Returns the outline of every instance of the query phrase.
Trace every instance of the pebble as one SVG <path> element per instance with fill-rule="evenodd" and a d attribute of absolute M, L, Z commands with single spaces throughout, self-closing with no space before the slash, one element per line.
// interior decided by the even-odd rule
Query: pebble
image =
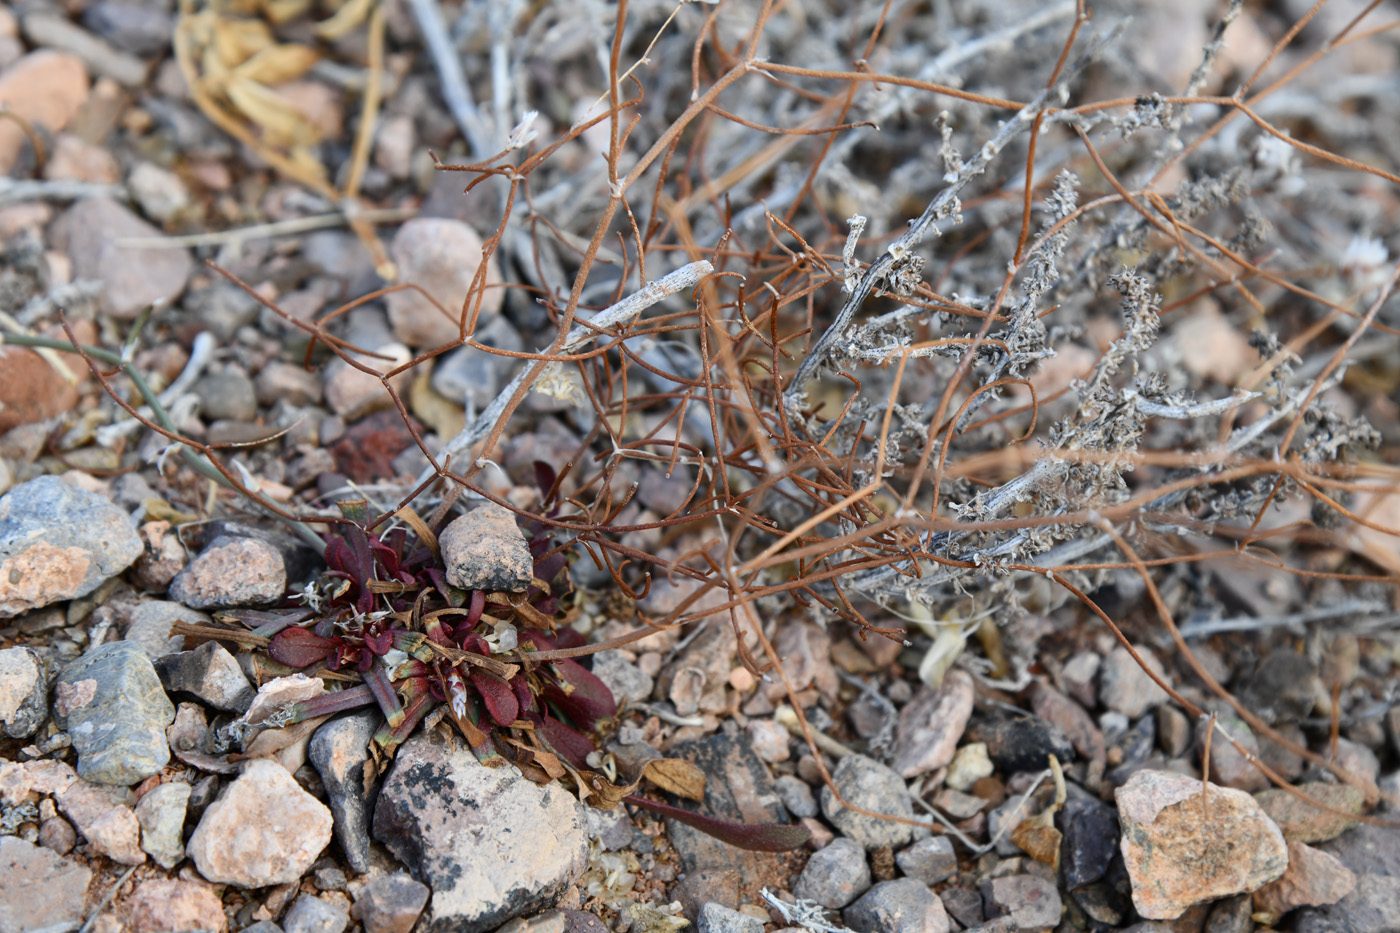
<path fill-rule="evenodd" d="M 17 615 L 59 601 L 85 596 L 132 564 L 143 549 L 128 516 L 103 497 L 69 485 L 54 476 L 42 476 L 16 486 L 0 498 L 0 618 Z"/>
<path fill-rule="evenodd" d="M 40 49 L 26 55 L 0 72 L 0 106 L 53 134 L 63 129 L 87 99 L 89 92 L 87 69 L 79 58 L 67 53 L 50 49 Z M 15 167 L 20 155 L 29 145 L 24 132 L 13 120 L 0 121 L 0 175 L 9 174 Z"/>
<path fill-rule="evenodd" d="M 1204 933 L 1253 933 L 1255 927 L 1252 917 L 1253 909 L 1252 898 L 1247 893 L 1218 900 L 1212 907 L 1206 922 Z"/>
<path fill-rule="evenodd" d="M 1295 933 L 1392 933 L 1400 928 L 1400 877 L 1371 873 L 1358 875 L 1355 889 L 1335 904 L 1319 908 L 1308 908 L 1299 912 L 1294 923 Z"/>
<path fill-rule="evenodd" d="M 100 280 L 99 304 L 102 311 L 119 321 L 130 321 L 148 306 L 158 302 L 173 303 L 178 300 L 193 270 L 191 256 L 187 248 L 156 248 L 117 245 L 117 240 L 124 238 L 162 238 L 162 232 L 117 202 L 106 198 L 88 198 L 78 202 L 59 216 L 50 229 L 54 246 L 67 253 L 72 261 L 76 278 Z"/>
<path fill-rule="evenodd" d="M 523 363 L 519 359 L 494 354 L 469 346 L 463 346 L 439 358 L 431 377 L 431 387 L 445 398 L 461 406 L 469 398 L 476 410 L 481 411 L 494 399 L 511 375 Z M 504 316 L 495 316 L 480 323 L 472 338 L 477 343 L 494 348 L 518 352 L 526 349 L 519 333 Z"/>
<path fill-rule="evenodd" d="M 1004 772 L 1011 773 L 1043 770 L 1049 767 L 1048 760 L 1052 753 L 1062 765 L 1074 759 L 1073 750 L 1067 738 L 1061 730 L 1036 716 L 1013 715 L 995 712 L 974 722 L 967 732 L 970 739 L 985 743 L 988 755 L 995 766 Z"/>
<path fill-rule="evenodd" d="M 155 600 L 139 603 L 131 612 L 124 640 L 137 644 L 153 662 L 183 650 L 185 635 L 171 635 L 171 628 L 176 621 L 198 624 L 212 624 L 212 619 L 208 615 L 190 609 L 179 603 L 168 601 Z"/>
<path fill-rule="evenodd" d="M 1181 711 L 1174 706 L 1164 704 L 1156 709 L 1155 714 L 1158 745 L 1169 759 L 1183 757 L 1189 748 L 1193 737 L 1190 719 Z"/>
<path fill-rule="evenodd" d="M 845 923 L 856 933 L 949 933 L 951 923 L 940 898 L 920 882 L 908 878 L 878 883 L 842 913 Z"/>
<path fill-rule="evenodd" d="M 241 775 L 206 809 L 186 847 L 201 875 L 211 881 L 252 888 L 297 882 L 330 841 L 333 817 L 325 805 L 301 788 L 282 766 L 266 758 L 249 761 Z"/>
<path fill-rule="evenodd" d="M 164 657 L 156 664 L 158 673 L 167 691 L 171 693 L 181 692 L 191 694 L 207 705 L 220 710 L 242 713 L 252 702 L 255 692 L 233 655 L 218 642 L 208 641 L 193 650 L 174 653 Z"/>
<path fill-rule="evenodd" d="M 1048 685 L 1037 681 L 1031 688 L 1030 698 L 1032 709 L 1036 716 L 1062 732 L 1069 740 L 1076 752 L 1090 762 L 1105 762 L 1106 745 L 1102 734 L 1087 711 L 1082 706 Z"/>
<path fill-rule="evenodd" d="M 90 869 L 60 856 L 47 848 L 23 840 L 15 836 L 0 836 L 0 876 L 6 880 L 0 887 L 0 914 L 6 929 L 22 933 L 52 929 L 76 929 L 83 923 L 87 891 L 93 874 Z"/>
<path fill-rule="evenodd" d="M 1104 878 L 1118 849 L 1120 831 L 1115 811 L 1097 798 L 1070 783 L 1066 800 L 1057 821 L 1063 835 L 1061 850 L 1061 866 L 1066 888 L 1071 891 Z"/>
<path fill-rule="evenodd" d="M 702 905 L 698 913 L 697 926 L 698 933 L 763 933 L 765 923 L 755 917 L 713 902 Z"/>
<path fill-rule="evenodd" d="M 491 769 L 480 764 L 466 745 L 422 732 L 401 745 L 375 805 L 374 835 L 433 889 L 429 913 L 421 928 L 422 933 L 482 933 L 508 920 L 553 905 L 558 897 L 587 867 L 588 838 L 580 804 L 559 786 L 535 784 L 505 768 Z"/>
<path fill-rule="evenodd" d="M 263 405 L 271 406 L 280 400 L 285 400 L 288 404 L 301 406 L 320 403 L 322 393 L 321 377 L 315 372 L 309 371 L 300 365 L 273 360 L 262 368 L 254 380 L 254 389 L 257 402 Z"/>
<path fill-rule="evenodd" d="M 901 817 L 913 818 L 913 810 L 906 787 L 897 773 L 874 759 L 858 755 L 848 755 L 842 759 L 832 773 L 833 782 L 845 800 L 852 804 L 877 813 Z M 841 806 L 830 787 L 823 787 L 821 794 L 822 810 L 828 821 L 844 835 L 870 850 L 884 846 L 903 847 L 913 840 L 914 826 L 856 813 Z"/>
<path fill-rule="evenodd" d="M 140 825 L 130 806 L 126 802 L 130 792 L 125 788 L 116 788 L 79 779 L 56 796 L 58 807 L 97 852 L 121 864 L 138 865 L 145 863 L 146 855 L 140 848 Z"/>
<path fill-rule="evenodd" d="M 253 382 L 240 367 L 232 366 L 220 370 L 207 373 L 196 382 L 192 390 L 201 403 L 200 414 L 207 421 L 226 419 L 238 421 L 251 421 L 257 413 L 258 403 Z"/>
<path fill-rule="evenodd" d="M 620 705 L 625 698 L 634 702 L 644 701 L 650 698 L 654 685 L 654 679 L 634 663 L 625 659 L 618 650 L 610 650 L 594 654 L 592 672 L 606 684 Z"/>
<path fill-rule="evenodd" d="M 1099 702 L 1106 708 L 1122 713 L 1130 719 L 1136 719 L 1149 710 L 1168 701 L 1169 697 L 1138 664 L 1125 647 L 1116 648 L 1103 659 L 1099 674 Z M 1149 649 L 1138 650 L 1145 663 L 1167 683 L 1171 683 L 1160 661 Z"/>
<path fill-rule="evenodd" d="M 87 142 L 76 136 L 67 133 L 59 135 L 54 141 L 53 147 L 45 164 L 43 174 L 45 179 L 57 181 L 68 180 L 107 185 L 115 184 L 120 180 L 121 170 L 116 160 L 108 148 Z"/>
<path fill-rule="evenodd" d="M 392 399 L 386 391 L 380 377 L 410 361 L 414 355 L 406 345 L 396 341 L 372 341 L 367 345 L 372 345 L 377 356 L 349 353 L 352 358 L 372 371 L 365 372 L 350 365 L 342 359 L 336 359 L 325 370 L 324 397 L 333 412 L 348 422 L 356 420 L 374 411 L 392 407 Z M 398 392 L 405 392 L 412 374 L 406 371 L 390 380 Z M 358 345 L 367 344 L 351 340 Z"/>
<path fill-rule="evenodd" d="M 799 898 L 811 900 L 827 908 L 842 909 L 871 887 L 872 878 L 864 847 L 847 838 L 837 838 L 828 845 L 811 855 L 792 891 Z"/>
<path fill-rule="evenodd" d="M 189 559 L 184 547 L 168 521 L 153 521 L 142 524 L 138 529 L 138 534 L 143 546 L 143 551 L 134 564 L 128 579 L 134 587 L 151 592 L 164 592 L 174 578 L 186 565 Z"/>
<path fill-rule="evenodd" d="M 973 706 L 974 693 L 971 677 L 961 670 L 952 670 L 937 690 L 925 685 L 899 713 L 893 769 L 903 778 L 910 778 L 948 765 L 953 759 L 958 742 L 966 728 Z"/>
<path fill-rule="evenodd" d="M 895 861 L 901 871 L 907 876 L 929 886 L 942 882 L 957 872 L 958 864 L 952 841 L 946 836 L 933 836 L 917 842 L 896 854 Z"/>
<path fill-rule="evenodd" d="M 1327 695 L 1318 675 L 1317 666 L 1305 656 L 1289 648 L 1272 650 L 1259 664 L 1256 670 L 1239 685 L 1235 692 L 1242 704 L 1252 712 L 1271 725 L 1281 721 L 1295 721 L 1310 713 L 1319 698 Z"/>
<path fill-rule="evenodd" d="M 45 820 L 39 825 L 38 843 L 59 855 L 65 855 L 73 849 L 77 840 L 77 834 L 71 823 L 61 817 L 56 816 Z"/>
<path fill-rule="evenodd" d="M 195 323 L 211 332 L 222 341 L 231 341 L 240 328 L 249 324 L 258 317 L 260 305 L 256 298 L 230 283 L 219 280 L 212 285 L 193 289 L 186 294 L 181 304 L 182 318 Z"/>
<path fill-rule="evenodd" d="M 225 928 L 226 921 L 221 901 L 208 885 L 193 880 L 170 880 L 154 879 L 140 882 L 126 903 L 126 920 L 133 933 L 180 933 L 193 930 L 209 930 L 221 933 Z"/>
<path fill-rule="evenodd" d="M 22 425 L 40 423 L 73 409 L 79 397 L 78 390 L 47 360 L 38 353 L 28 348 L 6 346 L 0 348 L 0 433 Z M 70 372 L 82 372 L 79 368 L 69 365 Z M 9 121 L 4 121 L 0 127 L 11 125 Z"/>
<path fill-rule="evenodd" d="M 985 742 L 973 742 L 960 747 L 948 768 L 944 781 L 946 786 L 961 792 L 968 792 L 977 781 L 991 776 L 994 772 L 994 767 L 988 754 L 988 748 Z"/>
<path fill-rule="evenodd" d="M 515 515 L 504 507 L 488 502 L 453 520 L 439 538 L 442 558 L 449 584 L 465 590 L 481 589 L 490 592 L 526 592 L 533 574 L 533 561 L 526 538 L 516 522 Z"/>
<path fill-rule="evenodd" d="M 334 820 L 334 833 L 351 867 L 362 874 L 370 869 L 370 825 L 378 786 L 365 789 L 365 767 L 372 767 L 368 745 L 383 719 L 377 709 L 358 711 L 330 720 L 316 730 L 311 739 L 308 754 L 324 785 Z"/>
<path fill-rule="evenodd" d="M 162 689 L 151 661 L 134 642 L 113 642 L 96 647 L 65 667 L 57 679 L 53 709 L 54 722 L 68 731 L 78 755 L 77 774 L 85 779 L 104 784 L 133 785 L 162 770 L 171 758 L 164 731 L 174 718 L 175 708 Z"/>
<path fill-rule="evenodd" d="M 428 900 L 430 888 L 403 872 L 373 878 L 362 890 L 355 903 L 355 909 L 366 933 L 408 933 L 421 914 Z"/>
<path fill-rule="evenodd" d="M 398 269 L 400 283 L 415 285 L 433 297 L 447 312 L 446 316 L 416 289 L 401 289 L 387 294 L 386 301 L 395 337 L 411 347 L 424 348 L 454 343 L 459 339 L 459 323 L 464 301 L 481 261 L 483 241 L 473 229 L 462 221 L 444 218 L 415 218 L 401 225 L 390 246 L 390 254 Z M 486 319 L 500 311 L 505 296 L 500 284 L 503 280 L 494 256 L 487 266 L 485 291 L 481 293 L 481 315 Z"/>
<path fill-rule="evenodd" d="M 794 775 L 782 775 L 774 780 L 774 788 L 788 812 L 797 818 L 815 817 L 819 811 L 815 796 L 807 783 Z"/>
<path fill-rule="evenodd" d="M 1339 901 L 1356 889 L 1357 876 L 1333 855 L 1296 841 L 1290 841 L 1288 845 L 1289 865 L 1282 877 L 1254 892 L 1254 909 L 1278 917 L 1298 907 L 1331 905 Z"/>
<path fill-rule="evenodd" d="M 183 831 L 191 786 L 183 781 L 170 781 L 150 789 L 136 804 L 135 813 L 141 829 L 140 845 L 163 869 L 170 870 L 184 858 Z"/>
<path fill-rule="evenodd" d="M 94 75 L 109 78 L 128 87 L 138 87 L 146 82 L 147 64 L 135 56 L 120 51 L 61 15 L 43 11 L 37 11 L 23 15 L 22 26 L 25 36 L 33 45 L 62 50 L 78 57 Z"/>
<path fill-rule="evenodd" d="M 1288 853 L 1282 833 L 1250 795 L 1208 783 L 1208 819 L 1202 819 L 1202 782 L 1173 772 L 1140 771 L 1115 792 L 1120 822 L 1123 828 L 1122 853 L 1132 885 L 1133 902 L 1140 915 L 1149 919 L 1174 919 L 1194 904 L 1230 895 L 1251 892 L 1281 876 L 1287 868 Z"/>
<path fill-rule="evenodd" d="M 1054 883 L 1036 875 L 1022 874 L 992 879 L 982 886 L 984 905 L 988 918 L 1010 917 L 1018 931 L 1049 931 L 1060 922 L 1062 910 L 1061 898 Z"/>
<path fill-rule="evenodd" d="M 1318 809 L 1282 788 L 1270 788 L 1256 794 L 1255 799 L 1272 820 L 1277 824 L 1287 840 L 1310 844 L 1325 842 L 1334 839 L 1358 825 L 1357 819 Z M 1296 790 L 1332 809 L 1355 815 L 1361 814 L 1365 806 L 1364 794 L 1360 789 L 1348 784 L 1331 784 L 1319 782 L 1307 782 L 1296 786 Z"/>
<path fill-rule="evenodd" d="M 169 49 L 173 28 L 173 18 L 160 7 L 133 0 L 99 0 L 84 10 L 83 21 L 86 27 L 121 50 L 145 58 L 155 57 Z"/>
<path fill-rule="evenodd" d="M 1060 681 L 1067 693 L 1089 711 L 1096 706 L 1095 678 L 1102 664 L 1102 659 L 1097 653 L 1086 651 L 1075 655 L 1065 662 L 1060 672 Z"/>
<path fill-rule="evenodd" d="M 786 761 L 790 756 L 790 742 L 791 736 L 787 729 L 771 719 L 753 719 L 746 725 L 746 733 L 755 752 L 762 760 L 771 763 Z"/>
<path fill-rule="evenodd" d="M 272 606 L 282 599 L 287 583 L 287 575 L 283 556 L 272 544 L 257 538 L 221 536 L 211 542 L 172 582 L 170 588 L 170 597 L 193 609 L 227 608 L 250 606 Z"/>
<path fill-rule="evenodd" d="M 1258 758 L 1259 746 L 1252 731 L 1243 721 L 1229 714 L 1217 716 L 1215 732 L 1211 738 L 1209 772 L 1211 780 L 1223 786 L 1251 792 L 1262 790 L 1270 786 L 1267 776 L 1223 735 L 1222 731 L 1235 739 L 1250 757 Z M 1210 728 L 1210 720 L 1202 720 L 1197 729 L 1197 747 L 1204 751 L 1205 734 Z"/>
<path fill-rule="evenodd" d="M 27 738 L 36 732 L 48 714 L 48 681 L 43 660 L 38 653 L 31 648 L 21 646 L 0 650 L 0 722 L 4 727 L 5 734 L 12 738 Z"/>
<path fill-rule="evenodd" d="M 310 894 L 302 894 L 294 903 L 282 920 L 281 925 L 285 933 L 342 933 L 349 924 L 350 918 L 347 911 L 327 901 Z"/>

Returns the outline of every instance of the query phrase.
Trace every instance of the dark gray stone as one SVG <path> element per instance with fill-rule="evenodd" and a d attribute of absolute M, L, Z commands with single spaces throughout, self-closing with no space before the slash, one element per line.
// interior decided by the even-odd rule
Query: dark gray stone
<path fill-rule="evenodd" d="M 921 882 L 906 878 L 879 883 L 842 913 L 846 923 L 856 933 L 948 933 L 951 925 L 940 898 Z"/>
<path fill-rule="evenodd" d="M 559 786 L 534 784 L 507 768 L 485 768 L 464 744 L 432 734 L 420 734 L 402 744 L 375 805 L 374 835 L 434 892 L 420 933 L 482 933 L 511 919 L 550 907 L 587 867 L 588 840 L 580 803 Z"/>
<path fill-rule="evenodd" d="M 349 923 L 350 918 L 347 912 L 341 908 L 309 894 L 303 894 L 294 903 L 283 918 L 281 926 L 286 933 L 343 933 Z"/>
<path fill-rule="evenodd" d="M 905 875 L 930 886 L 946 880 L 958 871 L 958 863 L 951 839 L 946 836 L 933 836 L 919 841 L 896 855 L 896 864 Z"/>
<path fill-rule="evenodd" d="M 0 651 L 0 724 L 3 724 L 5 734 L 12 738 L 26 738 L 36 732 L 48 714 L 47 692 L 48 680 L 43 659 L 31 648 L 20 646 Z"/>
<path fill-rule="evenodd" d="M 177 602 L 160 600 L 141 602 L 131 610 L 124 639 L 138 644 L 153 662 L 183 649 L 185 637 L 170 634 L 173 624 L 178 621 L 194 624 L 210 624 L 213 620 L 207 615 L 188 608 Z"/>
<path fill-rule="evenodd" d="M 15 616 L 55 602 L 87 596 L 105 581 L 128 568 L 144 550 L 129 516 L 103 497 L 69 485 L 52 476 L 42 476 L 15 487 L 0 498 L 0 618 Z"/>
<path fill-rule="evenodd" d="M 1252 933 L 1254 926 L 1252 915 L 1253 906 L 1251 894 L 1241 894 L 1219 900 L 1211 908 L 1205 928 L 1204 933 Z"/>
<path fill-rule="evenodd" d="M 218 642 L 209 641 L 195 649 L 167 655 L 157 662 L 157 671 L 167 691 L 191 694 L 206 704 L 220 710 L 240 713 L 247 710 L 253 699 L 255 692 L 233 655 Z"/>
<path fill-rule="evenodd" d="M 168 50 L 172 35 L 174 18 L 162 5 L 124 0 L 100 0 L 84 11 L 83 23 L 90 30 L 121 50 L 143 57 L 156 57 Z"/>
<path fill-rule="evenodd" d="M 872 878 L 864 847 L 847 838 L 838 838 L 811 855 L 792 891 L 797 897 L 810 900 L 830 909 L 842 909 L 871 887 Z"/>
<path fill-rule="evenodd" d="M 516 358 L 497 355 L 468 346 L 463 346 L 439 358 L 431 377 L 432 388 L 450 401 L 461 405 L 469 397 L 477 411 L 484 410 L 523 361 Z M 499 349 L 518 351 L 525 349 L 520 335 L 505 317 L 497 315 L 488 319 L 483 321 L 472 336 L 477 343 Z"/>
<path fill-rule="evenodd" d="M 764 926 L 763 922 L 757 918 L 715 903 L 706 903 L 699 911 L 697 926 L 698 933 L 762 933 Z"/>
<path fill-rule="evenodd" d="M 334 833 L 351 867 L 362 874 L 370 868 L 370 825 L 378 790 L 378 782 L 365 789 L 365 767 L 370 766 L 369 744 L 383 717 L 377 710 L 361 710 L 329 721 L 316 730 L 309 745 L 308 756 L 322 779 L 334 821 Z"/>
<path fill-rule="evenodd" d="M 877 761 L 860 755 L 848 755 L 842 759 L 832 773 L 833 782 L 845 800 L 851 804 L 876 813 L 913 818 L 912 805 L 904 782 L 893 770 Z M 837 800 L 830 787 L 824 787 L 821 794 L 822 810 L 828 821 L 842 833 L 868 849 L 875 849 L 883 846 L 902 847 L 913 840 L 914 826 L 863 815 L 843 807 Z"/>
<path fill-rule="evenodd" d="M 355 904 L 366 933 L 408 933 L 421 914 L 427 902 L 430 892 L 428 887 L 403 872 L 374 878 L 361 892 Z"/>
<path fill-rule="evenodd" d="M 1067 889 L 1071 890 L 1099 880 L 1104 877 L 1117 850 L 1120 830 L 1115 810 L 1096 798 L 1091 796 L 1074 785 L 1067 785 L 1071 789 L 1064 806 L 1058 815 L 1058 823 L 1063 836 L 1061 847 L 1061 864 Z"/>
<path fill-rule="evenodd" d="M 634 702 L 644 701 L 650 698 L 654 684 L 653 678 L 647 674 L 635 664 L 623 658 L 617 650 L 601 652 L 594 656 L 592 671 L 606 685 L 620 704 L 624 698 Z"/>
<path fill-rule="evenodd" d="M 237 421 L 249 421 L 256 415 L 258 406 L 253 382 L 245 372 L 235 366 L 218 371 L 207 373 L 197 381 L 192 391 L 199 398 L 201 405 L 201 416 L 207 421 L 226 419 Z"/>
<path fill-rule="evenodd" d="M 1062 765 L 1072 760 L 1074 753 L 1068 739 L 1060 729 L 1037 717 L 995 713 L 974 721 L 967 731 L 967 741 L 986 743 L 989 756 L 998 769 L 1010 773 L 1042 770 L 1049 767 L 1048 758 L 1053 753 Z"/>
<path fill-rule="evenodd" d="M 1393 933 L 1400 928 L 1400 878 L 1374 873 L 1358 875 L 1356 888 L 1339 902 L 1324 907 L 1300 909 L 1294 922 L 1297 933 Z"/>
<path fill-rule="evenodd" d="M 175 708 L 162 688 L 152 663 L 137 644 L 123 641 L 99 645 L 64 668 L 55 686 L 54 718 L 59 727 L 68 731 L 78 755 L 77 774 L 91 782 L 129 786 L 159 772 L 171 759 L 164 729 L 174 720 Z"/>

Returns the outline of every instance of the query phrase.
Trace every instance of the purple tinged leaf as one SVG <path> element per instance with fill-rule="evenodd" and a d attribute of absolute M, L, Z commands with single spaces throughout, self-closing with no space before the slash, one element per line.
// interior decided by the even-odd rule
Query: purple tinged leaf
<path fill-rule="evenodd" d="M 268 654 L 273 660 L 290 667 L 301 668 L 326 659 L 340 647 L 341 639 L 324 637 L 306 629 L 298 628 L 288 628 L 277 634 L 271 641 L 268 647 Z"/>
<path fill-rule="evenodd" d="M 516 697 L 519 711 L 529 711 L 535 709 L 534 696 L 530 688 L 527 678 L 523 676 L 517 676 L 511 680 L 511 685 Z"/>
<path fill-rule="evenodd" d="M 469 675 L 472 683 L 480 696 L 491 718 L 499 725 L 507 726 L 515 721 L 519 713 L 519 706 L 515 694 L 508 685 L 476 669 L 472 669 Z"/>
<path fill-rule="evenodd" d="M 759 852 L 782 852 L 799 848 L 808 842 L 811 834 L 805 827 L 787 824 L 747 824 L 727 822 L 702 815 L 695 812 L 635 795 L 622 798 L 627 802 L 683 823 L 735 847 Z"/>
<path fill-rule="evenodd" d="M 535 460 L 532 464 L 535 476 L 536 483 L 541 496 L 547 497 L 552 490 L 557 478 L 557 473 L 548 463 L 542 460 Z M 547 498 L 543 504 L 548 505 Z"/>
<path fill-rule="evenodd" d="M 325 694 L 296 703 L 291 708 L 293 716 L 292 723 L 366 706 L 375 702 L 375 698 L 368 685 L 362 684 L 351 688 Z"/>
<path fill-rule="evenodd" d="M 397 727 L 404 719 L 404 710 L 386 671 L 378 663 L 373 665 L 363 673 L 365 684 L 370 690 L 383 712 L 390 727 Z"/>
<path fill-rule="evenodd" d="M 582 769 L 587 768 L 586 756 L 595 750 L 595 745 L 589 738 L 554 718 L 533 716 L 529 717 L 536 722 L 536 731 L 554 752 L 562 756 L 577 768 Z"/>
<path fill-rule="evenodd" d="M 479 622 L 484 610 L 486 602 L 486 593 L 481 590 L 474 590 L 471 595 L 468 613 L 466 623 L 466 628 L 472 628 Z"/>
<path fill-rule="evenodd" d="M 374 655 L 383 655 L 393 646 L 394 636 L 392 630 L 382 630 L 374 633 L 366 633 L 364 637 L 365 644 Z"/>
<path fill-rule="evenodd" d="M 585 730 L 591 730 L 599 720 L 610 718 L 616 713 L 616 701 L 608 687 L 590 671 L 571 659 L 562 659 L 552 663 L 557 678 L 573 688 L 569 690 L 557 685 L 549 685 L 544 692 L 545 698 L 563 710 L 576 725 Z"/>
<path fill-rule="evenodd" d="M 375 735 L 374 740 L 385 750 L 391 752 L 400 744 L 407 739 L 432 709 L 439 703 L 426 688 L 413 697 L 405 709 L 403 721 L 397 726 L 390 726 L 386 723 Z"/>

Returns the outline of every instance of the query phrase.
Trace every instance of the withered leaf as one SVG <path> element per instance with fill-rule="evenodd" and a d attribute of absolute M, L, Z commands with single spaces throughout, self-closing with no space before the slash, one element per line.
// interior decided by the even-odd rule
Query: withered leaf
<path fill-rule="evenodd" d="M 697 766 L 687 760 L 675 758 L 659 758 L 646 762 L 641 775 L 666 791 L 691 800 L 704 801 L 705 775 Z"/>
<path fill-rule="evenodd" d="M 1011 840 L 1036 860 L 1057 869 L 1059 865 L 1062 834 L 1053 824 L 1053 811 L 1046 812 L 1024 820 L 1011 831 Z"/>
<path fill-rule="evenodd" d="M 320 57 L 316 50 L 302 45 L 288 43 L 269 47 L 258 52 L 236 67 L 233 72 L 240 77 L 266 85 L 273 85 L 297 79 L 311 69 Z"/>
<path fill-rule="evenodd" d="M 305 142 L 312 132 L 310 126 L 296 109 L 273 91 L 258 83 L 233 74 L 225 85 L 225 92 L 230 100 L 246 118 L 258 126 L 262 131 L 268 144 L 285 148 L 297 142 Z"/>

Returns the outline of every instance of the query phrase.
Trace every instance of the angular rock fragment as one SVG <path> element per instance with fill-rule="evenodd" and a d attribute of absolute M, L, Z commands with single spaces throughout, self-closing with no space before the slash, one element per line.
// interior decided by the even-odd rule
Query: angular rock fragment
<path fill-rule="evenodd" d="M 533 561 L 527 541 L 517 524 L 513 513 L 493 503 L 487 503 L 452 521 L 444 531 L 439 540 L 447 578 L 452 585 L 467 590 L 522 592 L 528 589 L 533 573 Z"/>
<path fill-rule="evenodd" d="M 170 752 L 163 730 L 174 720 L 174 707 L 162 689 L 150 660 L 137 644 L 130 642 L 111 642 L 92 649 L 62 669 L 55 687 L 53 715 L 58 726 L 67 730 L 78 753 L 77 775 L 97 783 L 131 785 L 159 772 L 169 762 Z"/>
<path fill-rule="evenodd" d="M 330 720 L 315 732 L 309 745 L 309 756 L 325 787 L 334 819 L 334 833 L 352 868 L 361 873 L 369 871 L 370 823 L 378 788 L 376 783 L 365 786 L 365 768 L 372 767 L 368 745 L 383 718 L 377 710 L 364 710 Z"/>
<path fill-rule="evenodd" d="M 274 546 L 258 538 L 224 536 L 214 540 L 172 580 L 169 592 L 171 598 L 193 609 L 206 609 L 272 605 L 282 598 L 287 584 L 285 564 L 281 555 Z"/>
<path fill-rule="evenodd" d="M 47 689 L 48 683 L 42 658 L 31 648 L 20 646 L 0 651 L 0 722 L 6 735 L 12 738 L 26 738 L 36 732 L 48 714 Z"/>
<path fill-rule="evenodd" d="M 857 933 L 947 933 L 952 928 L 941 899 L 920 882 L 905 878 L 881 883 L 874 886 L 862 897 L 844 911 L 843 917 L 847 925 Z"/>
<path fill-rule="evenodd" d="M 843 758 L 832 773 L 833 782 L 845 800 L 851 804 L 880 814 L 912 818 L 913 810 L 907 789 L 898 775 L 885 765 L 864 756 L 852 755 Z M 884 846 L 901 847 L 913 840 L 914 826 L 862 814 L 842 806 L 828 786 L 821 791 L 822 810 L 828 821 L 845 835 L 869 850 Z"/>
<path fill-rule="evenodd" d="M 83 922 L 87 890 L 92 878 L 91 870 L 42 847 L 11 836 L 0 836 L 0 891 L 0 929 L 24 933 L 55 928 L 75 929 Z"/>
<path fill-rule="evenodd" d="M 973 708 L 973 685 L 970 676 L 961 670 L 950 671 L 939 689 L 924 686 L 900 712 L 896 736 L 896 751 L 893 768 L 902 778 L 908 778 L 944 767 L 952 761 L 959 741 L 966 727 Z"/>

